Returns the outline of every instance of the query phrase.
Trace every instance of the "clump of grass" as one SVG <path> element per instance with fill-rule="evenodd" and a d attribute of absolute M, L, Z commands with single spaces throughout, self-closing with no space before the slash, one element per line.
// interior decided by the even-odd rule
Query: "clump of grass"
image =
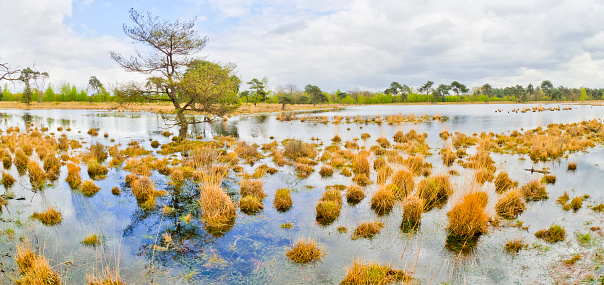
<path fill-rule="evenodd" d="M 567 202 L 571 199 L 566 191 L 555 201 L 559 204 L 563 205 L 563 206 L 567 204 Z"/>
<path fill-rule="evenodd" d="M 27 167 L 29 174 L 30 181 L 32 185 L 32 186 L 40 188 L 44 185 L 44 182 L 46 178 L 46 174 L 35 160 L 31 160 L 29 161 L 28 162 Z"/>
<path fill-rule="evenodd" d="M 161 144 L 157 141 L 155 140 L 151 142 L 151 146 L 154 148 L 158 148 L 160 145 Z"/>
<path fill-rule="evenodd" d="M 572 209 L 575 212 L 579 210 L 582 206 L 583 201 L 583 197 L 579 196 L 576 197 L 575 197 L 567 204 L 563 204 L 563 209 L 566 211 L 568 211 Z"/>
<path fill-rule="evenodd" d="M 67 166 L 68 172 L 67 176 L 65 180 L 69 184 L 72 189 L 78 189 L 81 184 L 80 167 L 74 164 L 68 164 Z"/>
<path fill-rule="evenodd" d="M 542 179 L 542 182 L 546 184 L 555 184 L 556 180 L 556 176 L 554 175 L 544 175 Z"/>
<path fill-rule="evenodd" d="M 403 170 L 398 170 L 392 177 L 390 182 L 396 185 L 399 191 L 396 193 L 396 199 L 401 200 L 408 196 L 414 190 L 415 184 L 413 175 L 411 172 Z"/>
<path fill-rule="evenodd" d="M 518 252 L 522 249 L 527 247 L 527 245 L 524 241 L 523 239 L 517 238 L 506 243 L 505 248 L 507 253 L 510 254 L 514 254 Z"/>
<path fill-rule="evenodd" d="M 449 221 L 448 230 L 451 236 L 469 238 L 486 233 L 489 220 L 489 217 L 485 211 L 488 197 L 486 192 L 478 191 L 480 192 L 473 192 L 466 195 L 459 201 L 452 208 L 447 214 Z"/>
<path fill-rule="evenodd" d="M 94 128 L 92 128 L 86 133 L 92 136 L 97 136 L 98 134 L 97 130 Z"/>
<path fill-rule="evenodd" d="M 293 224 L 289 222 L 281 224 L 281 226 L 280 227 L 284 229 L 291 229 L 293 228 Z"/>
<path fill-rule="evenodd" d="M 418 197 L 424 200 L 424 206 L 426 211 L 427 211 L 435 207 L 439 207 L 445 205 L 450 195 L 454 192 L 450 183 L 449 176 L 445 174 L 441 174 L 433 177 L 426 178 L 420 181 L 418 185 Z"/>
<path fill-rule="evenodd" d="M 502 217 L 508 219 L 514 219 L 526 209 L 522 194 L 519 190 L 513 190 L 508 192 L 498 200 L 495 208 L 497 213 Z"/>
<path fill-rule="evenodd" d="M 95 234 L 93 234 L 86 236 L 80 243 L 83 245 L 87 246 L 91 246 L 95 247 L 101 244 L 102 240 L 103 239 L 99 236 Z"/>
<path fill-rule="evenodd" d="M 569 162 L 567 166 L 567 170 L 570 171 L 576 171 L 577 166 L 577 162 Z"/>
<path fill-rule="evenodd" d="M 493 171 L 489 169 L 485 168 L 479 168 L 475 173 L 475 179 L 478 183 L 483 184 L 487 182 L 493 181 L 494 177 L 493 175 Z"/>
<path fill-rule="evenodd" d="M 536 232 L 535 235 L 537 238 L 544 239 L 546 242 L 551 243 L 562 241 L 565 239 L 566 233 L 565 229 L 558 225 L 554 224 L 548 229 L 543 229 Z"/>
<path fill-rule="evenodd" d="M 368 177 L 369 177 L 370 173 L 370 164 L 366 156 L 361 154 L 357 154 L 356 156 L 355 154 L 352 161 L 353 173 L 357 175 L 364 174 Z"/>
<path fill-rule="evenodd" d="M 93 181 L 89 180 L 85 180 L 82 184 L 81 191 L 85 196 L 90 197 L 94 196 L 100 189 L 100 187 L 96 186 Z"/>
<path fill-rule="evenodd" d="M 38 220 L 44 224 L 44 225 L 51 226 L 56 225 L 62 222 L 62 218 L 61 213 L 52 207 L 48 207 L 44 212 L 34 212 L 32 216 L 31 217 Z"/>
<path fill-rule="evenodd" d="M 358 174 L 353 177 L 353 182 L 354 182 L 360 186 L 366 186 L 372 184 L 372 182 L 368 177 L 366 174 L 362 173 L 363 174 Z"/>
<path fill-rule="evenodd" d="M 361 139 L 365 140 L 369 138 L 370 138 L 370 134 L 368 133 L 362 133 L 360 137 L 361 137 Z"/>
<path fill-rule="evenodd" d="M 371 221 L 373 222 L 364 222 L 358 225 L 354 232 L 351 239 L 355 240 L 361 238 L 367 238 L 371 239 L 372 237 L 376 235 L 380 232 L 384 225 L 383 223 L 375 221 Z"/>
<path fill-rule="evenodd" d="M 43 162 L 43 168 L 46 173 L 48 178 L 52 180 L 56 180 L 58 177 L 60 172 L 60 168 L 61 164 L 58 158 L 53 154 L 49 154 L 44 157 Z"/>
<path fill-rule="evenodd" d="M 392 171 L 391 167 L 386 165 L 387 166 L 380 167 L 377 173 L 377 183 L 381 185 L 385 184 L 388 178 L 392 175 Z"/>
<path fill-rule="evenodd" d="M 353 265 L 348 268 L 345 276 L 341 283 L 342 285 L 365 284 L 376 284 L 403 283 L 409 283 L 413 278 L 401 270 L 392 269 L 390 266 L 382 265 L 372 262 L 362 263 L 358 260 L 353 263 Z"/>
<path fill-rule="evenodd" d="M 441 152 L 442 156 L 443 164 L 446 166 L 451 166 L 455 161 L 458 157 L 456 153 L 449 147 Z"/>
<path fill-rule="evenodd" d="M 264 208 L 262 202 L 256 197 L 251 195 L 247 195 L 242 197 L 239 201 L 239 206 L 242 212 L 246 213 L 247 214 L 255 214 L 259 212 Z"/>
<path fill-rule="evenodd" d="M 60 285 L 61 281 L 57 273 L 53 271 L 47 260 L 42 256 L 35 254 L 30 247 L 25 245 L 26 246 L 17 246 L 17 252 L 14 258 L 23 276 L 17 280 L 17 284 L 35 284 L 56 285 Z"/>
<path fill-rule="evenodd" d="M 278 189 L 275 194 L 274 205 L 276 209 L 280 212 L 284 212 L 288 211 L 291 207 L 292 206 L 291 191 L 287 188 L 281 188 L 283 189 Z"/>
<path fill-rule="evenodd" d="M 120 191 L 119 187 L 114 187 L 111 189 L 111 193 L 114 195 L 116 195 L 116 196 L 121 194 L 121 189 Z"/>
<path fill-rule="evenodd" d="M 581 255 L 579 254 L 577 254 L 575 255 L 570 258 L 566 260 L 564 260 L 564 263 L 568 265 L 574 265 L 577 261 L 581 259 Z"/>
<path fill-rule="evenodd" d="M 224 190 L 219 186 L 206 184 L 202 189 L 199 202 L 202 212 L 202 217 L 205 222 L 207 227 L 213 232 L 219 234 L 231 228 L 236 216 L 236 208 L 234 203 Z"/>
<path fill-rule="evenodd" d="M 246 196 L 250 195 L 255 197 L 259 200 L 261 200 L 268 195 L 264 194 L 262 181 L 258 180 L 245 179 L 240 182 L 240 192 L 242 196 Z"/>
<path fill-rule="evenodd" d="M 92 143 L 89 149 L 90 153 L 91 156 L 97 160 L 101 162 L 106 160 L 108 156 L 108 154 L 104 145 L 98 142 L 97 142 L 93 144 Z"/>
<path fill-rule="evenodd" d="M 104 177 L 108 172 L 108 168 L 101 164 L 95 159 L 91 159 L 88 163 L 88 167 L 87 171 L 91 179 L 96 179 Z"/>
<path fill-rule="evenodd" d="M 304 179 L 311 175 L 314 170 L 313 166 L 311 165 L 306 164 L 302 163 L 297 163 L 295 168 L 298 178 L 303 179 Z"/>
<path fill-rule="evenodd" d="M 500 172 L 495 178 L 495 186 L 496 192 L 500 194 L 505 192 L 513 187 L 517 186 L 517 182 L 511 180 L 506 172 Z"/>
<path fill-rule="evenodd" d="M 331 140 L 334 142 L 339 143 L 337 142 L 341 142 L 341 140 L 340 136 L 336 134 Z"/>
<path fill-rule="evenodd" d="M 2 184 L 3 184 L 5 188 L 10 188 L 16 181 L 10 173 L 2 171 Z"/>
<path fill-rule="evenodd" d="M 391 188 L 387 187 L 380 187 L 380 189 L 373 194 L 371 201 L 371 208 L 379 215 L 384 215 L 389 213 L 392 209 L 396 201 L 395 196 Z"/>
<path fill-rule="evenodd" d="M 376 140 L 376 141 L 381 147 L 385 149 L 386 148 L 390 147 L 390 142 L 386 139 L 388 138 L 382 137 L 381 137 Z"/>
<path fill-rule="evenodd" d="M 155 197 L 166 193 L 163 191 L 156 191 L 154 183 L 146 176 L 137 179 L 131 182 L 132 191 L 138 202 L 144 209 L 152 209 L 155 205 Z"/>
<path fill-rule="evenodd" d="M 535 201 L 548 199 L 548 194 L 544 185 L 537 179 L 535 179 L 522 186 L 521 190 L 523 195 L 527 201 Z"/>
<path fill-rule="evenodd" d="M 283 150 L 283 155 L 291 159 L 295 159 L 301 157 L 306 157 L 313 158 L 316 156 L 316 152 L 315 148 L 312 144 L 306 143 L 300 140 L 287 140 L 283 142 L 284 149 Z"/>
<path fill-rule="evenodd" d="M 286 253 L 287 257 L 294 262 L 301 264 L 305 264 L 315 262 L 321 259 L 325 254 L 322 249 L 322 248 L 318 246 L 316 242 L 310 238 L 306 240 L 301 238 L 295 243 L 294 243 Z"/>
<path fill-rule="evenodd" d="M 403 213 L 403 217 L 402 222 L 404 227 L 414 228 L 421 223 L 421 219 L 424 208 L 424 203 L 423 199 L 419 198 L 420 197 L 414 195 L 410 195 L 405 198 L 402 202 Z"/>
<path fill-rule="evenodd" d="M 355 205 L 357 204 L 365 198 L 365 194 L 361 187 L 354 185 L 352 185 L 347 188 L 346 196 L 348 204 Z"/>
<path fill-rule="evenodd" d="M 342 196 L 340 192 L 336 190 L 328 190 L 323 192 L 323 196 L 318 202 L 316 206 L 316 219 L 319 223 L 323 225 L 327 225 L 331 223 L 337 219 L 340 213 L 342 201 Z"/>
<path fill-rule="evenodd" d="M 334 171 L 332 167 L 327 165 L 323 165 L 320 170 L 319 173 L 321 176 L 322 177 L 330 177 L 332 176 Z"/>

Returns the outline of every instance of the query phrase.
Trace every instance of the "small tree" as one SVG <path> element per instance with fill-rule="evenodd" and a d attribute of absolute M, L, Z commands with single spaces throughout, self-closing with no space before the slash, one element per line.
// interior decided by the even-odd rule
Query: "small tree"
<path fill-rule="evenodd" d="M 453 81 L 450 86 L 451 86 L 451 90 L 456 93 L 458 103 L 460 100 L 460 93 L 464 94 L 468 92 L 469 91 L 467 87 L 463 84 L 457 81 Z"/>
<path fill-rule="evenodd" d="M 37 79 L 46 78 L 49 76 L 47 72 L 40 72 L 28 67 L 22 70 L 21 69 L 19 80 L 25 84 L 25 88 L 23 94 L 22 101 L 30 106 L 33 93 L 31 88 L 32 80 L 34 84 Z"/>
<path fill-rule="evenodd" d="M 432 81 L 428 81 L 423 85 L 419 88 L 420 93 L 421 92 L 426 92 L 426 96 L 430 95 L 429 94 L 432 90 L 432 85 L 435 83 Z"/>
<path fill-rule="evenodd" d="M 250 94 L 254 100 L 254 105 L 255 107 L 257 103 L 260 99 L 260 101 L 265 100 L 267 93 L 264 89 L 266 84 L 265 85 L 266 77 L 262 80 L 258 80 L 257 78 L 254 78 L 250 81 L 246 83 L 250 85 L 250 87 L 249 88 L 253 90 Z"/>
<path fill-rule="evenodd" d="M 162 79 L 158 86 L 147 88 L 134 83 L 117 90 L 117 95 L 123 103 L 129 103 L 145 101 L 167 101 L 173 104 L 176 124 L 180 127 L 179 138 L 185 138 L 189 123 L 195 123 L 184 115 L 188 111 L 203 113 L 207 120 L 224 115 L 224 111 L 234 110 L 233 105 L 239 105 L 233 98 L 234 88 L 226 88 L 225 86 L 233 87 L 233 78 L 225 79 L 225 74 L 232 76 L 234 65 L 222 66 L 218 64 L 202 64 L 197 68 L 189 69 L 190 75 L 185 79 L 184 70 L 199 63 L 191 56 L 201 51 L 207 43 L 207 37 L 202 37 L 194 29 L 194 20 L 188 21 L 163 21 L 149 13 L 142 15 L 135 10 L 130 9 L 130 19 L 134 22 L 133 26 L 123 25 L 124 33 L 136 43 L 142 44 L 149 48 L 146 53 L 140 51 L 134 56 L 127 59 L 115 52 L 111 52 L 111 57 L 126 70 L 158 77 Z M 218 82 L 208 81 L 216 77 L 227 82 Z M 201 90 L 211 90 L 215 87 L 211 94 L 203 94 Z M 207 72 L 219 72 L 213 75 Z M 198 75 L 200 78 L 191 78 Z M 205 103 L 204 100 L 213 100 Z M 219 107 L 215 104 L 224 104 Z"/>
<path fill-rule="evenodd" d="M 305 92 L 306 94 L 309 98 L 311 102 L 315 105 L 318 103 L 322 103 L 327 102 L 329 101 L 328 97 L 324 94 L 318 86 L 308 84 L 308 85 L 305 86 Z"/>

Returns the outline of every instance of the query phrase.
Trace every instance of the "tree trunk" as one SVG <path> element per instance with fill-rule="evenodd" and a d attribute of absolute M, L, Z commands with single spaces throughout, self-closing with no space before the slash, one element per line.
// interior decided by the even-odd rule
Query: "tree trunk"
<path fill-rule="evenodd" d="M 187 119 L 184 114 L 184 110 L 179 110 L 177 114 L 177 123 L 179 126 L 180 127 L 179 132 L 179 138 L 182 139 L 186 138 L 186 137 L 188 130 L 188 123 Z"/>
<path fill-rule="evenodd" d="M 286 103 L 283 103 L 282 106 L 282 110 L 284 110 Z"/>

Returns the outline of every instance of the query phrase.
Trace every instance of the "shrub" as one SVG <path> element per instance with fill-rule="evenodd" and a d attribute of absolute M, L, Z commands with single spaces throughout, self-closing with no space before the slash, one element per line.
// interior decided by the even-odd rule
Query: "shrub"
<path fill-rule="evenodd" d="M 263 205 L 261 201 L 256 197 L 251 195 L 247 195 L 242 197 L 239 201 L 239 206 L 242 212 L 246 213 L 247 214 L 253 214 L 257 213 L 261 210 L 263 209 Z"/>
<path fill-rule="evenodd" d="M 424 204 L 425 210 L 429 210 L 435 207 L 439 207 L 445 204 L 453 191 L 449 180 L 449 176 L 445 174 L 441 174 L 433 177 L 426 178 L 420 181 L 418 185 L 418 197 L 424 200 Z"/>
<path fill-rule="evenodd" d="M 402 200 L 403 199 L 413 192 L 415 185 L 413 174 L 411 172 L 403 170 L 398 171 L 392 176 L 391 181 L 394 185 L 396 185 L 399 190 L 396 194 L 396 199 Z"/>
<path fill-rule="evenodd" d="M 278 189 L 275 194 L 274 205 L 276 209 L 280 212 L 284 212 L 288 211 L 291 207 L 292 206 L 292 202 L 290 190 L 286 188 L 281 188 L 283 189 Z"/>
<path fill-rule="evenodd" d="M 350 185 L 347 189 L 346 197 L 349 204 L 353 204 L 353 205 L 357 204 L 365 198 L 365 194 L 361 187 L 354 185 Z"/>
<path fill-rule="evenodd" d="M 263 189 L 262 181 L 258 180 L 255 180 L 245 179 L 240 182 L 240 190 L 241 196 L 245 196 L 250 195 L 256 197 L 260 202 L 263 198 L 267 196 L 264 192 Z"/>
<path fill-rule="evenodd" d="M 549 243 L 553 243 L 557 242 L 562 241 L 565 239 L 565 235 L 566 235 L 565 229 L 558 225 L 553 224 L 549 229 L 545 229 L 537 231 L 535 234 L 536 237 L 544 240 Z"/>
<path fill-rule="evenodd" d="M 294 262 L 301 264 L 305 264 L 315 262 L 321 259 L 325 254 L 322 249 L 322 248 L 318 246 L 316 242 L 310 238 L 306 240 L 300 238 L 296 243 L 294 243 L 286 253 L 287 257 Z"/>
<path fill-rule="evenodd" d="M 31 217 L 38 220 L 44 224 L 45 225 L 49 226 L 56 225 L 62 222 L 62 217 L 60 212 L 56 210 L 52 207 L 48 207 L 44 212 L 34 212 L 32 216 Z"/>
<path fill-rule="evenodd" d="M 525 202 L 524 204 L 522 193 L 518 190 L 514 190 L 508 192 L 503 196 L 498 201 L 495 208 L 497 213 L 502 217 L 508 219 L 514 219 L 526 209 Z"/>
<path fill-rule="evenodd" d="M 378 215 L 382 215 L 387 214 L 391 211 L 395 203 L 395 196 L 391 188 L 385 187 L 380 187 L 380 189 L 373 194 L 371 201 L 371 207 Z"/>
<path fill-rule="evenodd" d="M 452 236 L 468 238 L 486 233 L 489 220 L 489 218 L 485 211 L 487 196 L 486 192 L 473 192 L 468 194 L 455 204 L 451 210 L 447 214 L 449 221 L 448 231 Z"/>
<path fill-rule="evenodd" d="M 81 191 L 85 196 L 90 197 L 94 196 L 100 189 L 100 187 L 96 186 L 93 181 L 89 180 L 85 180 L 82 184 Z"/>
<path fill-rule="evenodd" d="M 410 282 L 413 279 L 403 271 L 393 269 L 389 266 L 381 265 L 371 262 L 361 264 L 359 260 L 358 260 L 353 263 L 352 267 L 348 268 L 345 276 L 341 283 L 343 285 L 366 284 L 375 284 L 402 283 Z"/>
<path fill-rule="evenodd" d="M 374 236 L 380 232 L 384 225 L 383 223 L 375 221 L 371 221 L 373 222 L 364 222 L 358 225 L 354 232 L 351 239 L 355 240 L 359 238 L 367 238 L 371 239 Z"/>
<path fill-rule="evenodd" d="M 521 190 L 523 195 L 527 201 L 535 201 L 548 199 L 548 194 L 545 187 L 539 180 L 535 179 L 536 180 L 531 181 L 523 186 L 522 186 Z"/>

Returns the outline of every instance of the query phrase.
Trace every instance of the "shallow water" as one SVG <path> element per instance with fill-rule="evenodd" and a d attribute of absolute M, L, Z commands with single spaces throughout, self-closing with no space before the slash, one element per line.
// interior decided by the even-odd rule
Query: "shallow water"
<path fill-rule="evenodd" d="M 558 179 L 555 185 L 548 185 L 550 200 L 529 203 L 525 212 L 519 218 L 529 231 L 513 227 L 494 228 L 478 239 L 478 245 L 467 255 L 445 249 L 447 215 L 451 205 L 471 183 L 472 172 L 457 165 L 445 169 L 437 151 L 446 145 L 438 135 L 442 131 L 470 133 L 490 132 L 499 133 L 546 126 L 550 123 L 569 123 L 601 118 L 604 107 L 572 105 L 573 110 L 518 113 L 506 113 L 513 109 L 537 105 L 471 105 L 360 106 L 318 113 L 301 113 L 296 116 L 335 116 L 440 115 L 447 117 L 447 121 L 396 124 L 354 123 L 328 124 L 294 121 L 278 121 L 275 114 L 233 117 L 228 121 L 192 127 L 191 134 L 209 137 L 220 134 L 236 136 L 247 142 L 260 144 L 290 138 L 309 140 L 315 137 L 328 146 L 336 133 L 346 142 L 366 132 L 372 135 L 366 142 L 359 140 L 359 146 L 371 147 L 379 136 L 391 139 L 398 129 L 407 132 L 412 129 L 427 133 L 432 155 L 426 159 L 434 165 L 433 174 L 456 168 L 462 175 L 452 178 L 456 192 L 447 205 L 424 214 L 419 232 L 405 234 L 400 228 L 402 210 L 397 206 L 389 215 L 378 217 L 370 208 L 370 196 L 378 187 L 369 185 L 367 198 L 354 207 L 344 203 L 339 219 L 327 227 L 316 224 L 314 208 L 325 186 L 337 184 L 351 185 L 350 179 L 337 173 L 324 180 L 316 171 L 304 181 L 297 178 L 291 166 L 277 167 L 280 173 L 263 176 L 264 188 L 268 196 L 264 201 L 265 210 L 254 216 L 238 213 L 234 227 L 223 236 L 215 237 L 206 232 L 199 218 L 197 185 L 188 184 L 176 195 L 161 198 L 155 211 L 147 212 L 140 210 L 124 179 L 128 171 L 111 169 L 106 178 L 95 182 L 102 190 L 90 199 L 72 191 L 65 181 L 66 169 L 62 167 L 61 178 L 40 192 L 32 192 L 27 175 L 19 176 L 14 165 L 10 171 L 18 181 L 11 191 L 25 200 L 11 200 L 1 216 L 0 229 L 15 229 L 15 238 L 0 235 L 1 273 L 10 278 L 19 274 L 11 257 L 19 236 L 24 236 L 40 247 L 67 284 L 84 284 L 86 275 L 118 264 L 122 278 L 129 283 L 190 284 L 336 284 L 342 280 L 348 266 L 356 259 L 388 263 L 397 268 L 414 271 L 414 276 L 425 284 L 446 282 L 472 284 L 553 283 L 548 270 L 561 256 L 575 252 L 577 247 L 572 232 L 585 232 L 592 225 L 603 226 L 603 216 L 585 208 L 576 213 L 563 211 L 554 201 L 566 190 L 572 196 L 587 194 L 591 196 L 584 204 L 604 203 L 604 150 L 600 147 L 551 162 L 534 164 L 526 155 L 492 155 L 498 170 L 504 170 L 521 185 L 540 176 L 522 169 L 548 167 Z M 110 138 L 123 145 L 135 139 L 145 148 L 151 150 L 149 137 L 164 144 L 171 140 L 159 134 L 166 129 L 176 134 L 176 129 L 167 127 L 159 115 L 149 113 L 77 110 L 2 110 L 0 129 L 5 130 L 9 126 L 19 126 L 23 131 L 28 121 L 56 132 L 58 126 L 70 127 L 69 137 L 84 140 L 84 148 L 95 142 L 111 145 Z M 315 238 L 328 254 L 319 263 L 303 266 L 289 262 L 283 254 L 292 241 L 310 236 Z M 569 242 L 550 245 L 536 239 L 533 233 L 554 223 L 564 226 L 569 234 Z M 58 226 L 46 227 L 28 218 L 31 214 L 52 205 L 64 214 L 64 221 Z M 385 224 L 383 231 L 372 239 L 351 240 L 351 234 L 358 222 L 378 220 Z M 278 213 L 272 205 L 275 190 L 285 187 L 292 189 L 293 208 L 285 213 Z M 505 253 L 504 244 L 514 237 L 523 237 L 531 246 L 544 245 L 535 249 L 524 250 L 514 257 Z M 82 246 L 79 242 L 89 233 L 102 233 L 106 243 L 96 249 Z M 169 232 L 178 246 L 166 251 L 152 247 L 164 232 Z M 237 199 L 239 178 L 232 173 L 223 186 Z M 171 189 L 164 176 L 156 173 L 151 177 L 158 189 Z M 488 208 L 493 209 L 497 199 L 492 182 L 482 187 L 490 193 Z M 163 216 L 160 209 L 166 203 L 180 211 L 177 217 Z M 577 161 L 577 171 L 572 173 L 566 171 L 567 161 Z M 116 185 L 125 191 L 121 196 L 113 196 L 109 191 Z M 85 133 L 92 127 L 100 129 L 98 137 L 92 138 Z M 275 167 L 269 157 L 256 163 Z M 294 229 L 280 229 L 284 222 L 292 222 Z M 348 227 L 348 233 L 342 234 L 335 229 L 340 226 Z M 81 172 L 82 179 L 89 179 L 84 165 Z M 190 223 L 181 219 L 188 214 L 194 217 Z M 250 173 L 255 169 L 245 164 L 244 169 Z"/>

